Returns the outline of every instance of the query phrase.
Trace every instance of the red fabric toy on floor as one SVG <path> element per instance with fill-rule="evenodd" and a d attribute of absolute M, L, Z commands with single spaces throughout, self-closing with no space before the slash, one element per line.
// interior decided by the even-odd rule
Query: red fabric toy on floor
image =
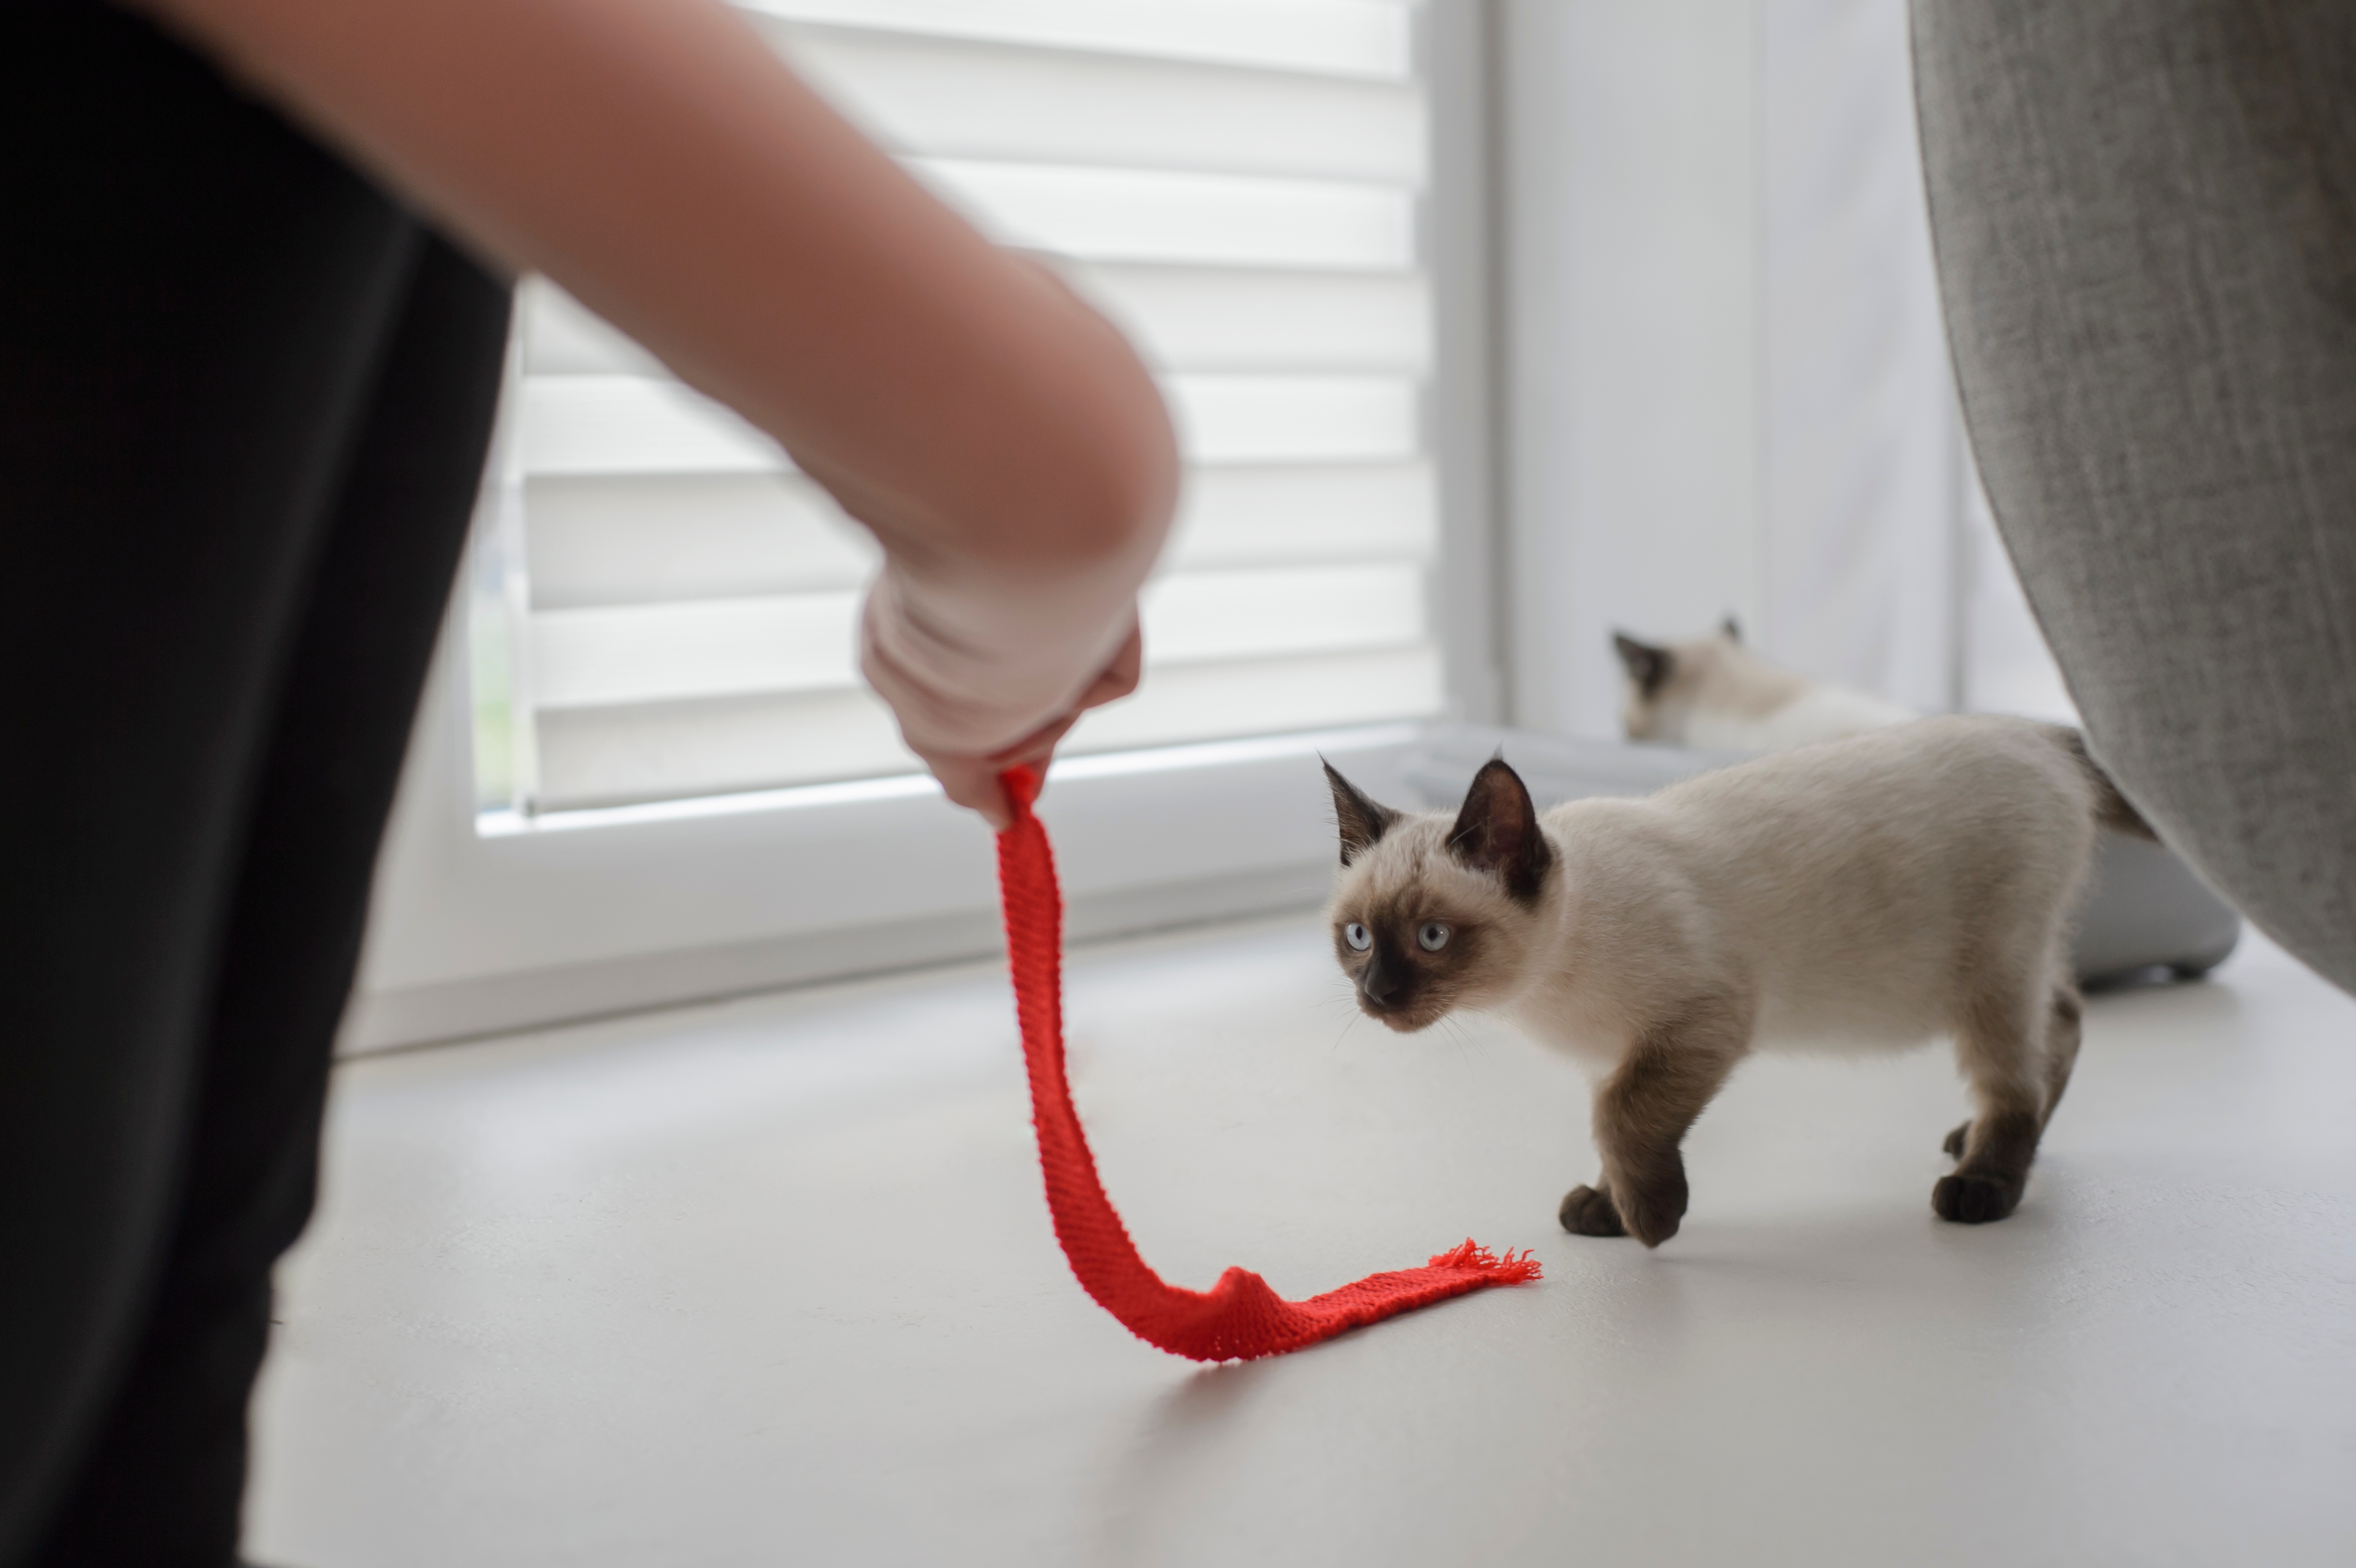
<path fill-rule="evenodd" d="M 1032 810 L 1041 779 L 1026 767 L 1002 775 L 1015 819 L 999 837 L 1000 871 L 1009 954 L 1047 1197 L 1055 1232 L 1077 1279 L 1087 1294 L 1139 1337 L 1162 1349 L 1199 1360 L 1249 1359 L 1299 1349 L 1360 1326 L 1490 1285 L 1535 1280 L 1541 1271 L 1528 1253 L 1497 1255 L 1469 1240 L 1421 1267 L 1379 1273 L 1299 1303 L 1282 1300 L 1258 1274 L 1230 1266 L 1208 1293 L 1165 1283 L 1143 1261 L 1106 1195 L 1070 1098 L 1065 1069 L 1061 1006 L 1061 897 L 1047 836 Z"/>

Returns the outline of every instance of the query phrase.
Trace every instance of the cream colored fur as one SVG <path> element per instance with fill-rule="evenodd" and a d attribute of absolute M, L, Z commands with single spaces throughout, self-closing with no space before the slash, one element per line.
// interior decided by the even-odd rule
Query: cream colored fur
<path fill-rule="evenodd" d="M 1708 638 L 1667 646 L 1672 672 L 1649 697 L 1635 679 L 1626 680 L 1622 723 L 1630 738 L 1708 749 L 1765 751 L 1815 743 L 1904 722 L 1918 716 L 1911 710 L 1879 696 L 1810 680 L 1764 662 L 1732 635 L 1723 631 Z"/>
<path fill-rule="evenodd" d="M 2103 788 L 2063 729 L 2014 718 L 1932 718 L 1754 759 L 1635 800 L 1592 799 L 1556 806 L 1537 818 L 1552 859 L 1533 900 L 1516 900 L 1494 873 L 1463 864 L 1448 842 L 1462 823 L 1443 813 L 1400 815 L 1341 873 L 1332 909 L 1344 969 L 1364 964 L 1340 935 L 1355 921 L 1387 936 L 1416 975 L 1393 1006 L 1360 1005 L 1395 1029 L 1416 1030 L 1459 1008 L 1492 1013 L 1586 1065 L 1598 1080 L 1597 1129 L 1608 1191 L 1625 1192 L 1643 1176 L 1628 1162 L 1675 1160 L 1676 1134 L 1639 1160 L 1612 1116 L 1653 1117 L 1637 1079 L 1656 1069 L 1691 1072 L 1689 1122 L 1735 1062 L 1753 1049 L 1815 1052 L 1901 1049 L 1949 1036 L 1980 1105 L 1979 1133 L 2010 1144 L 1991 1156 L 2010 1174 L 2012 1199 L 2076 1049 L 2076 1005 L 2066 959 L 2069 928 L 2093 853 Z M 1429 920 L 1451 927 L 1449 945 L 1435 955 L 1398 943 Z M 1676 1165 L 1675 1210 L 1684 1211 L 1682 1165 Z"/>

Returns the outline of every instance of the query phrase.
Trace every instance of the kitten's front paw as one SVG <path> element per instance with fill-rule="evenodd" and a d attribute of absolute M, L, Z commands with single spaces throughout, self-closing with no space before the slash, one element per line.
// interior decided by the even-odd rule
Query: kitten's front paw
<path fill-rule="evenodd" d="M 2004 1219 L 2014 1210 L 2022 1196 L 2022 1184 L 2007 1182 L 1986 1176 L 1958 1174 L 1941 1178 L 1934 1186 L 1933 1199 L 1933 1211 L 1943 1219 L 1968 1225 Z"/>
<path fill-rule="evenodd" d="M 1652 1171 L 1645 1181 L 1612 1179 L 1609 1184 L 1614 1196 L 1614 1207 L 1626 1231 L 1649 1248 L 1656 1248 L 1677 1233 L 1688 1204 L 1688 1191 L 1680 1160 Z"/>
<path fill-rule="evenodd" d="M 1558 1210 L 1558 1219 L 1563 1230 L 1571 1234 L 1597 1237 L 1621 1237 L 1628 1234 L 1608 1194 L 1592 1187 L 1581 1186 L 1566 1194 Z"/>
<path fill-rule="evenodd" d="M 1972 1125 L 1969 1120 L 1955 1127 L 1943 1142 L 1943 1149 L 1950 1157 L 1960 1161 L 1963 1157 L 1965 1149 Z"/>

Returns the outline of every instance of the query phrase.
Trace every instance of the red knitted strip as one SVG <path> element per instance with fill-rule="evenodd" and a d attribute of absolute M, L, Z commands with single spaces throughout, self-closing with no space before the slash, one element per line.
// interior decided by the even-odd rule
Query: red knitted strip
<path fill-rule="evenodd" d="M 1499 1256 L 1470 1240 L 1417 1268 L 1378 1273 L 1302 1302 L 1285 1302 L 1256 1273 L 1230 1266 L 1208 1293 L 1168 1285 L 1144 1262 L 1107 1197 L 1070 1098 L 1065 1069 L 1060 979 L 1061 899 L 1049 842 L 1031 806 L 1040 784 L 1036 772 L 1025 767 L 1001 775 L 1014 809 L 1014 823 L 999 835 L 1000 871 L 1011 968 L 1030 1083 L 1041 1162 L 1054 1227 L 1076 1276 L 1087 1294 L 1139 1337 L 1164 1350 L 1199 1360 L 1248 1359 L 1299 1349 L 1357 1326 L 1483 1287 L 1537 1279 L 1540 1265 L 1526 1252 Z"/>

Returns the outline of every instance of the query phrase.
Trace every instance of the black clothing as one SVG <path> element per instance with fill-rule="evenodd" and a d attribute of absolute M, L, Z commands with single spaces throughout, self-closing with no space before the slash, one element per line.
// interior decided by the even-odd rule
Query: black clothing
<path fill-rule="evenodd" d="M 336 157 L 145 22 L 86 0 L 16 0 L 0 11 L 0 1563 L 232 1563 L 245 1460 L 245 1402 L 267 1338 L 270 1268 L 308 1217 L 329 1051 L 359 949 L 371 868 L 417 698 L 475 500 L 498 392 L 509 292 Z"/>

